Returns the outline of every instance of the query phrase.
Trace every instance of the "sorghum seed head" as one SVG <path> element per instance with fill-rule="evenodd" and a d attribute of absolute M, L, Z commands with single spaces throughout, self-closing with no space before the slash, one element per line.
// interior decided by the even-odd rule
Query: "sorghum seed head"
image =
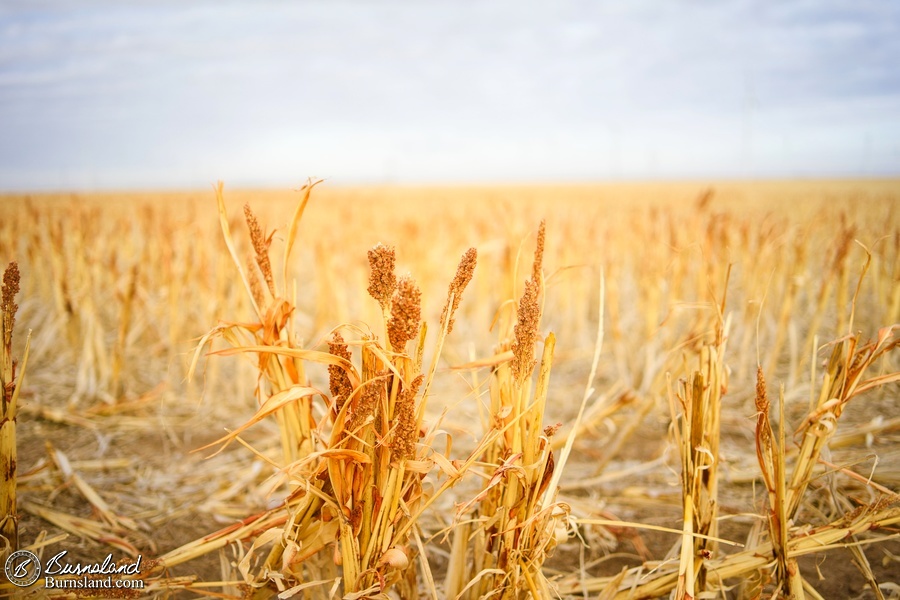
<path fill-rule="evenodd" d="M 249 229 L 251 240 L 256 256 L 256 261 L 265 280 L 268 288 L 273 297 L 275 296 L 274 279 L 268 254 L 269 240 L 266 239 L 255 216 L 250 208 L 249 204 L 245 204 L 244 209 L 245 218 Z"/>
<path fill-rule="evenodd" d="M 535 251 L 532 273 L 532 280 L 540 284 L 542 280 L 542 264 L 544 251 L 545 237 L 545 220 L 542 220 L 540 224 L 537 239 L 537 243 Z"/>
<path fill-rule="evenodd" d="M 419 330 L 421 318 L 421 292 L 411 277 L 405 276 L 400 278 L 391 305 L 391 316 L 387 325 L 389 341 L 395 351 L 402 352 L 407 342 L 415 337 Z"/>
<path fill-rule="evenodd" d="M 531 279 L 525 282 L 525 290 L 519 304 L 518 309 L 517 323 L 514 330 L 515 338 L 512 347 L 514 357 L 512 363 L 512 373 L 518 379 L 524 379 L 531 371 L 535 363 L 534 358 L 534 345 L 538 337 L 538 330 L 540 318 L 540 307 L 538 301 L 539 284 Z"/>
<path fill-rule="evenodd" d="M 442 324 L 444 319 L 449 317 L 447 329 L 448 334 L 452 331 L 454 320 L 453 316 L 458 307 L 461 300 L 462 294 L 468 284 L 472 279 L 477 261 L 477 252 L 475 248 L 469 248 L 459 262 L 455 276 L 449 287 L 447 303 L 444 306 L 441 317 Z"/>
<path fill-rule="evenodd" d="M 353 392 L 353 388 L 349 378 L 345 370 L 341 367 L 337 365 L 328 365 L 330 390 L 335 402 L 335 411 L 339 413 L 343 405 Z M 329 352 L 334 355 L 345 359 L 349 361 L 351 357 L 349 349 L 343 338 L 339 332 L 335 332 L 332 338 L 329 342 Z"/>
<path fill-rule="evenodd" d="M 370 266 L 370 277 L 367 291 L 381 306 L 384 311 L 388 306 L 397 284 L 397 280 L 394 272 L 396 256 L 394 248 L 380 243 L 368 251 L 368 259 Z"/>
<path fill-rule="evenodd" d="M 418 436 L 417 429 L 415 398 L 424 379 L 424 375 L 419 374 L 410 385 L 402 390 L 399 397 L 395 408 L 396 414 L 396 426 L 391 444 L 392 449 L 398 458 L 413 459 L 415 455 L 415 448 Z"/>

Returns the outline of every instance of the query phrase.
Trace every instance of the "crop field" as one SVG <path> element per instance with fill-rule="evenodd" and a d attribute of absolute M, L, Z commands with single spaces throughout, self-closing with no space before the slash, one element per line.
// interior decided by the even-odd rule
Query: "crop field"
<path fill-rule="evenodd" d="M 0 594 L 27 597 L 402 598 L 600 598 L 900 598 L 900 181 L 734 182 L 481 187 L 342 187 L 328 180 L 281 191 L 231 190 L 226 182 L 207 191 L 0 196 L 0 268 L 4 269 L 0 350 L 0 509 L 0 560 L 20 549 L 81 564 L 111 561 L 140 568 L 112 578 L 141 584 L 119 589 L 75 587 L 94 576 L 48 572 L 29 588 L 0 582 Z"/>

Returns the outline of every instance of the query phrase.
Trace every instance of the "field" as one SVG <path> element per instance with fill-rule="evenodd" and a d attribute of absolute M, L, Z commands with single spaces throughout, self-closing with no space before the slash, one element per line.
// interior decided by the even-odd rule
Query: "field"
<path fill-rule="evenodd" d="M 330 182 L 285 191 L 210 191 L 0 197 L 0 269 L 15 260 L 19 275 L 5 277 L 2 375 L 2 533 L 14 547 L 83 563 L 141 559 L 142 590 L 79 590 L 81 596 L 385 598 L 900 598 L 900 181 L 797 181 L 481 187 L 342 187 Z M 52 598 L 64 592 L 2 583 L 0 593 Z"/>

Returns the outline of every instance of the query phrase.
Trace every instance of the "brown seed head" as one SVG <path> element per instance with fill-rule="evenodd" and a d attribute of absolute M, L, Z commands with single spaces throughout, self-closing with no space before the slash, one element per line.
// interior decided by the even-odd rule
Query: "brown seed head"
<path fill-rule="evenodd" d="M 545 220 L 542 220 L 540 224 L 537 239 L 537 243 L 535 251 L 532 273 L 532 280 L 539 283 L 542 283 L 542 265 L 545 241 Z"/>
<path fill-rule="evenodd" d="M 421 292 L 411 277 L 405 276 L 400 278 L 391 306 L 391 315 L 387 325 L 389 341 L 394 350 L 400 352 L 404 350 L 406 343 L 417 335 L 420 326 L 421 316 Z"/>
<path fill-rule="evenodd" d="M 386 375 L 390 371 L 384 371 L 377 374 L 377 379 L 367 381 L 355 409 L 349 428 L 350 431 L 355 431 L 362 426 L 369 417 L 375 414 L 376 409 L 382 402 L 386 395 L 385 381 L 382 376 Z"/>
<path fill-rule="evenodd" d="M 248 253 L 247 258 L 247 270 L 251 293 L 256 303 L 260 308 L 264 308 L 265 304 L 264 291 L 258 275 L 258 273 L 253 256 Z"/>
<path fill-rule="evenodd" d="M 773 434 L 768 414 L 770 403 L 766 389 L 766 384 L 762 368 L 758 365 L 755 402 L 757 413 L 757 419 L 755 441 L 758 460 L 767 489 L 771 491 L 775 489 L 773 450 L 774 452 Z"/>
<path fill-rule="evenodd" d="M 15 321 L 15 315 L 19 306 L 15 303 L 15 297 L 18 293 L 20 289 L 20 275 L 17 262 L 13 261 L 8 264 L 3 276 L 2 295 L 0 295 L 0 311 L 2 311 L 4 343 L 7 348 L 11 348 L 12 333 Z"/>
<path fill-rule="evenodd" d="M 757 373 L 756 393 L 755 402 L 757 413 L 768 416 L 770 405 L 767 392 L 766 383 L 763 371 L 761 366 L 758 366 Z"/>
<path fill-rule="evenodd" d="M 330 390 L 335 402 L 335 411 L 339 412 L 353 391 L 353 387 L 345 370 L 339 366 L 330 364 L 328 368 L 329 376 Z M 348 347 L 343 338 L 339 332 L 335 332 L 329 344 L 329 352 L 334 355 L 343 358 L 347 360 L 351 360 L 351 355 Z"/>
<path fill-rule="evenodd" d="M 370 295 L 379 302 L 383 310 L 387 309 L 397 284 L 395 273 L 395 251 L 393 247 L 383 245 L 379 243 L 368 251 L 368 259 L 370 266 L 370 278 L 367 290 Z"/>
<path fill-rule="evenodd" d="M 469 248 L 459 262 L 455 276 L 450 285 L 448 292 L 448 298 L 441 315 L 441 324 L 450 312 L 447 330 L 448 335 L 452 330 L 454 321 L 453 316 L 458 307 L 461 300 L 462 294 L 468 284 L 472 279 L 477 261 L 477 252 L 475 248 Z"/>
<path fill-rule="evenodd" d="M 274 280 L 268 255 L 268 251 L 270 240 L 267 240 L 263 234 L 258 222 L 249 205 L 245 204 L 244 209 L 245 217 L 250 234 L 252 244 L 256 254 L 256 261 L 265 280 L 268 288 L 273 297 L 275 296 Z"/>
<path fill-rule="evenodd" d="M 534 345 L 537 340 L 540 317 L 540 309 L 538 301 L 539 284 L 532 279 L 525 282 L 525 290 L 518 306 L 518 319 L 514 330 L 515 338 L 512 347 L 514 357 L 512 363 L 512 373 L 517 379 L 522 380 L 530 374 L 535 364 L 534 355 Z"/>
<path fill-rule="evenodd" d="M 8 264 L 3 276 L 2 295 L 2 311 L 15 313 L 18 308 L 14 301 L 15 295 L 17 295 L 20 289 L 20 277 L 17 262 L 13 261 Z"/>
<path fill-rule="evenodd" d="M 396 427 L 391 444 L 391 448 L 398 458 L 413 459 L 415 455 L 415 446 L 418 438 L 415 399 L 416 395 L 425 377 L 421 374 L 413 380 L 410 386 L 402 390 L 395 407 L 396 415 Z"/>

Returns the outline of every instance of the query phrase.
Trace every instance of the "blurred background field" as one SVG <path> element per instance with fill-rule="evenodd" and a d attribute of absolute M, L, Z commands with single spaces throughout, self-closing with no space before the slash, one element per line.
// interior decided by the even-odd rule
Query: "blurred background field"
<path fill-rule="evenodd" d="M 720 466 L 720 536 L 743 543 L 760 518 L 765 496 L 754 446 L 756 366 L 761 364 L 774 399 L 783 384 L 788 437 L 811 411 L 831 341 L 860 331 L 862 341 L 877 338 L 879 329 L 900 322 L 900 182 L 850 181 L 712 182 L 444 187 L 318 185 L 312 193 L 287 271 L 297 308 L 294 332 L 304 348 L 327 350 L 327 336 L 342 322 L 378 330 L 381 308 L 365 291 L 369 275 L 366 252 L 379 242 L 396 246 L 398 273 L 411 272 L 422 290 L 423 320 L 437 322 L 458 257 L 471 245 L 478 249 L 478 264 L 445 346 L 429 407 L 434 419 L 443 409 L 457 458 L 472 449 L 489 371 L 455 368 L 493 355 L 499 339 L 493 321 L 505 302 L 518 300 L 530 271 L 536 228 L 546 218 L 542 336 L 554 331 L 558 340 L 544 423 L 561 423 L 560 440 L 573 422 L 588 375 L 596 334 L 601 271 L 605 278 L 604 339 L 594 398 L 561 481 L 562 497 L 580 517 L 616 518 L 681 529 L 678 452 L 671 436 L 670 385 L 694 371 L 700 350 L 725 319 L 727 383 L 722 406 Z M 238 444 L 205 461 L 208 451 L 191 452 L 245 422 L 255 410 L 253 365 L 241 357 L 201 356 L 196 378 L 185 380 L 198 339 L 221 321 L 244 322 L 254 318 L 219 229 L 213 190 L 192 192 L 4 195 L 1 199 L 0 260 L 17 260 L 22 274 L 14 353 L 20 357 L 26 331 L 33 331 L 19 430 L 20 534 L 23 543 L 69 530 L 65 546 L 92 558 L 123 547 L 154 557 L 267 507 L 279 496 L 270 483 L 273 467 Z M 900 485 L 900 388 L 893 381 L 850 402 L 801 508 L 802 522 L 822 526 L 877 496 L 867 479 L 896 492 Z M 563 595 L 595 594 L 590 579 L 671 557 L 679 536 L 635 529 L 582 525 L 580 535 L 558 548 L 545 570 Z M 874 597 L 865 573 L 875 573 L 886 597 L 897 592 L 897 538 L 863 547 L 870 567 L 852 567 L 849 550 L 837 548 L 801 564 L 804 574 L 825 597 Z M 241 209 L 248 202 L 279 256 L 298 191 L 229 190 L 226 181 L 225 199 L 240 257 L 252 254 Z M 178 566 L 169 574 L 228 580 L 228 560 L 212 554 Z M 463 483 L 427 514 L 426 537 L 449 525 L 453 506 L 475 493 Z M 247 439 L 264 453 L 279 447 L 275 426 L 264 421 L 247 432 Z M 99 493 L 116 519 L 97 512 L 72 482 L 73 471 Z M 897 372 L 899 357 L 885 354 L 868 376 Z M 430 560 L 438 574 L 449 548 L 437 539 Z M 311 387 L 328 389 L 325 367 L 308 371 Z M 73 527 L 66 516 L 98 522 L 93 540 L 85 523 Z"/>

